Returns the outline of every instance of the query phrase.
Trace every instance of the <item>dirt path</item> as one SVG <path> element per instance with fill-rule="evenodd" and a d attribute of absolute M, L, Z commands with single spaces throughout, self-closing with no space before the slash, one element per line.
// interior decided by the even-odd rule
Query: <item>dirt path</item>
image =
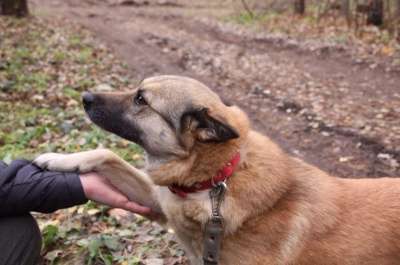
<path fill-rule="evenodd" d="M 197 78 L 213 88 L 224 98 L 246 110 L 256 128 L 276 140 L 290 152 L 339 176 L 400 176 L 400 74 L 386 71 L 381 68 L 357 63 L 344 52 L 321 49 L 316 52 L 303 50 L 284 42 L 241 32 L 205 15 L 222 10 L 220 6 L 210 8 L 196 1 L 196 7 L 188 1 L 183 5 L 165 5 L 131 6 L 111 5 L 104 1 L 97 1 L 95 5 L 89 1 L 69 0 L 35 0 L 34 5 L 39 14 L 60 16 L 83 25 L 95 33 L 98 38 L 115 50 L 116 54 L 129 65 L 137 79 L 159 74 L 179 74 Z"/>

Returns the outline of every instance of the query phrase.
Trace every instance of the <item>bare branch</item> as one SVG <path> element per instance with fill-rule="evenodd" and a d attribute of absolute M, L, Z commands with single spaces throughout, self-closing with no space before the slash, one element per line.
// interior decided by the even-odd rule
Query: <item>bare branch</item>
<path fill-rule="evenodd" d="M 241 0 L 241 2 L 243 6 L 246 11 L 250 16 L 252 18 L 256 17 L 254 15 L 254 14 L 249 7 L 246 1 L 245 0 Z"/>

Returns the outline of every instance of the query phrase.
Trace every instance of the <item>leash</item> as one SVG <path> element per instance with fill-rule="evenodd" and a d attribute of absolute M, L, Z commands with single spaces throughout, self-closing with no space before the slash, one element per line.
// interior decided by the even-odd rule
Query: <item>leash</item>
<path fill-rule="evenodd" d="M 183 199 L 187 198 L 188 194 L 198 192 L 198 191 L 209 190 L 209 195 L 211 203 L 211 207 L 212 213 L 205 226 L 203 248 L 203 265 L 218 265 L 220 256 L 221 245 L 224 233 L 224 220 L 220 210 L 227 187 L 225 181 L 232 176 L 236 168 L 240 161 L 240 154 L 238 151 L 229 162 L 214 176 L 206 181 L 198 182 L 193 185 L 188 187 L 175 184 L 168 186 L 170 191 Z"/>
<path fill-rule="evenodd" d="M 205 228 L 204 238 L 203 253 L 203 265 L 218 265 L 220 253 L 222 239 L 224 232 L 224 221 L 222 216 L 220 212 L 220 209 L 227 187 L 225 182 L 219 182 L 210 190 L 209 194 L 211 202 L 212 212 L 211 216 L 208 221 Z"/>

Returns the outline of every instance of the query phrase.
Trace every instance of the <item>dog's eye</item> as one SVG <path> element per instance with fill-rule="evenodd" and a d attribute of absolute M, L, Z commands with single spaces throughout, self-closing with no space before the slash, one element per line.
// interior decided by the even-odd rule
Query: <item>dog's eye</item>
<path fill-rule="evenodd" d="M 134 103 L 137 105 L 147 105 L 147 103 L 141 92 L 139 91 L 135 97 L 134 99 Z"/>

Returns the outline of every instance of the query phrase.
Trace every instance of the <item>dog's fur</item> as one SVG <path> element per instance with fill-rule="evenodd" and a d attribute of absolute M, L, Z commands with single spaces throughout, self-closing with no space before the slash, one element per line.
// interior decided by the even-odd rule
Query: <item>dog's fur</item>
<path fill-rule="evenodd" d="M 238 107 L 224 105 L 217 95 L 204 85 L 192 79 L 173 76 L 161 76 L 144 80 L 135 91 L 128 93 L 94 93 L 91 104 L 86 104 L 86 110 L 91 120 L 103 128 L 141 145 L 146 153 L 146 173 L 134 168 L 108 150 L 97 150 L 67 155 L 57 154 L 45 154 L 35 160 L 36 164 L 50 169 L 67 171 L 78 169 L 82 172 L 97 171 L 106 177 L 133 200 L 151 207 L 163 215 L 159 221 L 174 229 L 193 264 L 202 264 L 202 235 L 204 226 L 210 215 L 210 202 L 207 191 L 190 194 L 186 200 L 170 192 L 166 186 L 174 183 L 189 186 L 199 181 L 210 179 L 238 150 L 241 155 L 241 161 L 235 173 L 227 182 L 228 189 L 222 207 L 222 214 L 225 220 L 225 231 L 220 262 L 225 265 L 244 264 L 381 264 L 400 264 L 400 181 L 396 179 L 345 179 L 335 178 L 300 160 L 287 155 L 268 138 L 250 129 L 247 116 Z"/>

